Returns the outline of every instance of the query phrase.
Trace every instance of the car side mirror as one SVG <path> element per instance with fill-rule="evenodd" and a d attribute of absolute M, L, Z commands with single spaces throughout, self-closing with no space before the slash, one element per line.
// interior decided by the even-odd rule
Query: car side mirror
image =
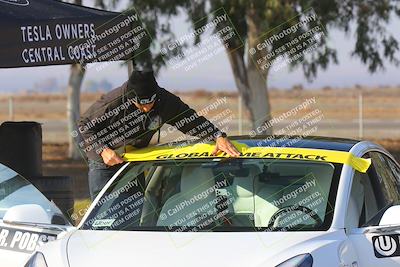
<path fill-rule="evenodd" d="M 13 224 L 22 224 L 26 223 L 30 224 L 34 223 L 41 224 L 51 224 L 51 219 L 44 208 L 39 205 L 35 204 L 25 204 L 23 205 L 17 205 L 10 208 L 6 212 L 3 218 L 3 222 Z"/>
<path fill-rule="evenodd" d="M 380 221 L 379 226 L 394 225 L 400 225 L 400 205 L 396 205 L 387 209 L 384 213 Z"/>

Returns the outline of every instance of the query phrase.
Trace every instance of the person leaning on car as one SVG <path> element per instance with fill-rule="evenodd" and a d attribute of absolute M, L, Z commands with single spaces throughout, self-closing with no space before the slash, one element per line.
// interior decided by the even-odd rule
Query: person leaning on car
<path fill-rule="evenodd" d="M 134 71 L 126 83 L 104 95 L 98 100 L 83 114 L 78 123 L 78 127 L 83 141 L 78 144 L 85 152 L 88 158 L 89 171 L 88 178 L 91 198 L 93 199 L 118 169 L 123 161 L 119 154 L 127 144 L 139 148 L 147 147 L 152 137 L 164 123 L 175 126 L 181 132 L 204 139 L 217 141 L 213 154 L 223 151 L 232 156 L 238 156 L 239 152 L 229 140 L 226 135 L 204 117 L 199 115 L 179 98 L 165 89 L 158 86 L 152 71 Z"/>

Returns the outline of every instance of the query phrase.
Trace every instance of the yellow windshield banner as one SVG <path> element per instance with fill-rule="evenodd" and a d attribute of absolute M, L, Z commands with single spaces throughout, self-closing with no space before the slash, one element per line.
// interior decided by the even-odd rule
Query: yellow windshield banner
<path fill-rule="evenodd" d="M 232 142 L 241 154 L 239 158 L 291 159 L 294 160 L 306 160 L 322 162 L 326 162 L 346 164 L 361 172 L 365 173 L 368 169 L 371 163 L 370 159 L 359 158 L 348 152 L 328 150 L 303 148 L 283 147 L 249 147 L 245 144 L 233 141 L 235 142 Z M 217 156 L 211 155 L 216 145 L 200 143 L 188 146 L 175 147 L 171 146 L 148 147 L 143 149 L 135 149 L 131 147 L 127 147 L 127 153 L 122 155 L 124 160 L 129 161 L 143 161 L 166 160 L 196 159 L 209 158 L 225 158 L 230 156 L 225 153 L 219 153 Z"/>

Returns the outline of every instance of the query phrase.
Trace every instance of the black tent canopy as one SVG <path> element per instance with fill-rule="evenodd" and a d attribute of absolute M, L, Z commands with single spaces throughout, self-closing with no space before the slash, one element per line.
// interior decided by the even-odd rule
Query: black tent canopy
<path fill-rule="evenodd" d="M 115 12 L 111 12 L 75 5 L 55 0 L 0 0 L 0 67 L 6 68 L 50 65 L 107 61 L 122 60 L 130 58 L 140 50 L 140 40 L 147 37 L 147 33 L 140 24 L 137 14 L 126 15 Z"/>

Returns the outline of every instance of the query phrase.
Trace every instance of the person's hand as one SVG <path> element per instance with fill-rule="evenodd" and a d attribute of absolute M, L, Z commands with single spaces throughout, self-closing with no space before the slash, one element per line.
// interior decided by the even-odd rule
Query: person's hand
<path fill-rule="evenodd" d="M 111 166 L 122 163 L 124 162 L 122 158 L 113 150 L 109 148 L 105 148 L 100 154 L 103 160 L 106 165 Z"/>
<path fill-rule="evenodd" d="M 228 138 L 224 137 L 218 137 L 216 140 L 216 145 L 214 151 L 213 149 L 212 155 L 217 155 L 220 151 L 225 152 L 231 156 L 234 157 L 240 156 L 240 153 L 230 141 Z"/>

